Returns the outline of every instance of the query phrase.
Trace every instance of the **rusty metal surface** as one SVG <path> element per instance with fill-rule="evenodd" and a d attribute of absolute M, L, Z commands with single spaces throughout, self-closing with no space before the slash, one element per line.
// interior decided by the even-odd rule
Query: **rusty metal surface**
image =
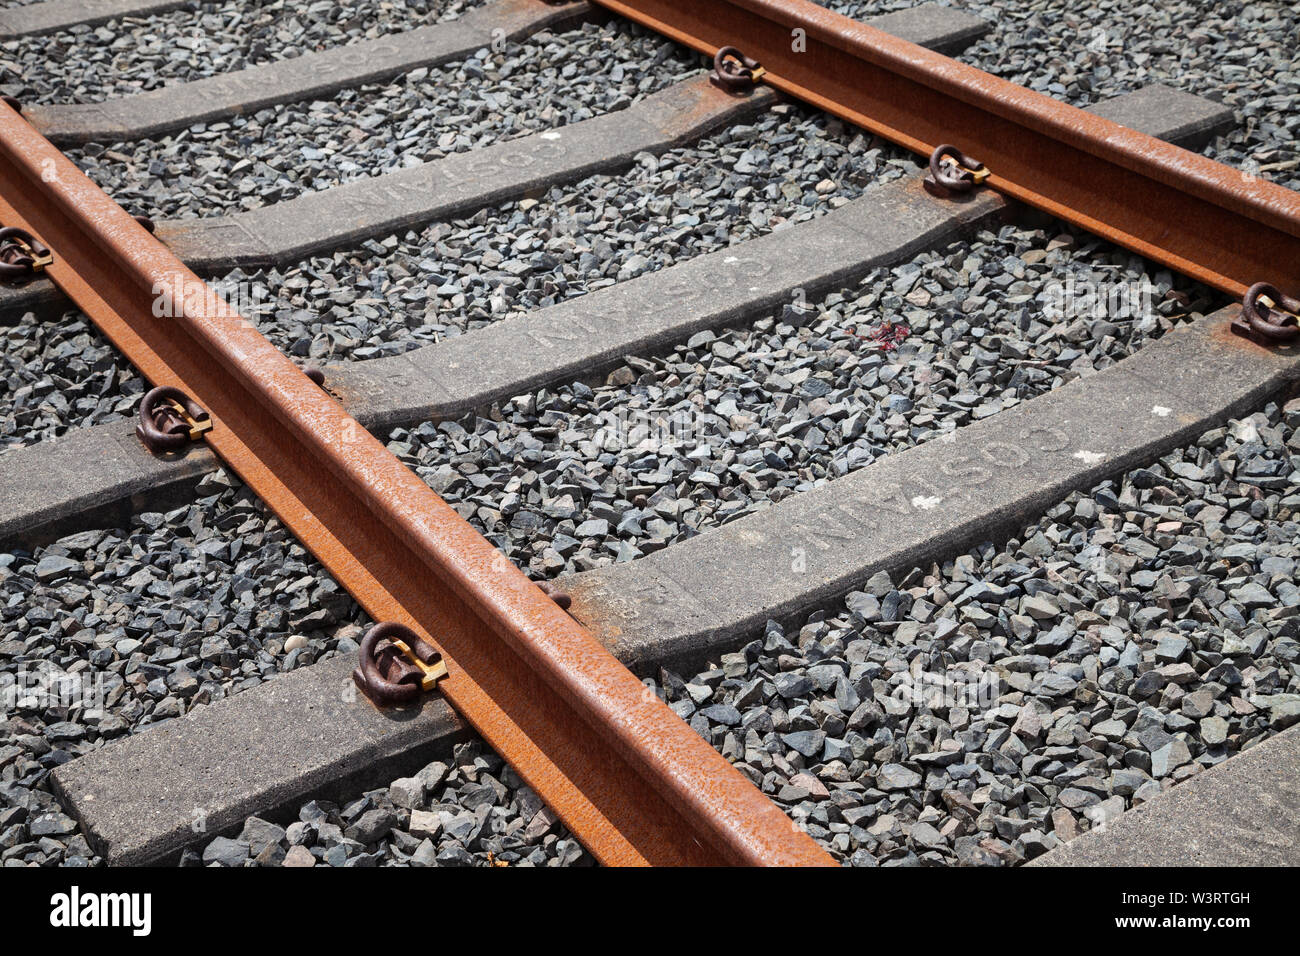
<path fill-rule="evenodd" d="M 1168 144 L 975 69 L 803 0 L 595 0 L 598 4 L 708 54 L 733 44 L 764 65 L 766 84 L 848 120 L 924 156 L 945 142 L 980 158 L 991 171 L 987 185 L 1239 298 L 1255 282 L 1267 281 L 1289 295 L 1300 295 L 1300 194 Z M 794 29 L 804 30 L 804 46 L 792 41 Z"/>
<path fill-rule="evenodd" d="M 213 427 L 203 439 L 254 490 L 375 620 L 402 623 L 440 648 L 448 670 L 438 690 L 536 791 L 599 860 L 612 864 L 832 864 L 830 857 L 609 654 L 602 646 L 348 415 L 343 408 L 184 267 L 182 263 L 7 106 L 0 109 L 0 223 L 28 229 L 55 252 L 47 273 L 153 384 L 179 387 L 210 415 Z M 160 293 L 175 305 L 172 315 L 153 314 Z"/>

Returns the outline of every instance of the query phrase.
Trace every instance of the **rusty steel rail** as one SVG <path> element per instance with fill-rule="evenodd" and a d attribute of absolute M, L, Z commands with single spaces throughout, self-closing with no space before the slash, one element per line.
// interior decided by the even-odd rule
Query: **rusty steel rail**
<path fill-rule="evenodd" d="M 53 255 L 45 271 L 154 385 L 179 388 L 209 415 L 211 426 L 202 439 L 255 491 L 375 620 L 409 626 L 441 651 L 449 674 L 436 686 L 443 695 L 547 803 L 599 861 L 612 864 L 833 864 L 831 858 L 563 611 L 273 345 L 215 295 L 172 254 L 8 106 L 0 106 L 0 225 L 28 229 Z M 175 315 L 153 315 L 160 292 L 171 297 Z"/>
<path fill-rule="evenodd" d="M 763 82 L 927 157 L 943 143 L 980 158 L 989 171 L 986 185 L 1239 298 L 1255 283 L 1268 282 L 1287 294 L 1300 297 L 1300 194 L 1000 79 L 804 0 L 592 0 L 599 5 L 710 55 L 730 45 L 762 64 Z"/>

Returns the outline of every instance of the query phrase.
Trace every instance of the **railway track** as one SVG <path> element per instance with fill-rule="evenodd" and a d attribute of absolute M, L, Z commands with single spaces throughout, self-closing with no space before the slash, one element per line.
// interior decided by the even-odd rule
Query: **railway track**
<path fill-rule="evenodd" d="M 1268 128 L 1241 133 L 1231 109 L 1168 86 L 1135 83 L 1080 110 L 947 59 L 987 55 L 989 20 L 929 3 L 859 23 L 803 2 L 496 3 L 410 8 L 410 26 L 341 13 L 300 56 L 238 39 L 215 77 L 180 62 L 161 89 L 147 54 L 100 103 L 38 102 L 0 114 L 0 222 L 36 237 L 9 260 L 51 252 L 37 274 L 0 289 L 0 316 L 23 364 L 12 368 L 0 460 L 4 683 L 13 701 L 1 752 L 7 862 L 512 863 L 963 863 L 1113 861 L 1134 844 L 1176 863 L 1178 825 L 1205 786 L 1241 798 L 1213 851 L 1228 860 L 1248 830 L 1253 859 L 1292 860 L 1296 846 L 1270 817 L 1269 769 L 1295 762 L 1296 671 L 1294 319 L 1300 199 L 1262 175 L 1213 161 L 1248 147 L 1288 174 Z M 5 10 L 0 32 L 20 37 L 172 6 L 44 2 Z M 146 185 L 190 156 L 206 174 L 154 193 Z M 59 678 L 100 695 L 95 702 L 50 699 Z M 696 53 L 741 48 L 707 76 Z M 250 189 L 211 188 L 252 168 Z M 500 89 L 525 76 L 518 110 Z M 438 88 L 441 106 L 406 105 Z M 169 432 L 153 453 L 139 437 Z"/>

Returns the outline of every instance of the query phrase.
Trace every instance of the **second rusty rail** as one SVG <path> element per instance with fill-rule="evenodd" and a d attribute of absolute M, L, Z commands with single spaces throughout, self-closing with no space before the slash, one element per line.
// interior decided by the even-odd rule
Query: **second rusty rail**
<path fill-rule="evenodd" d="M 762 82 L 927 157 L 940 145 L 950 144 L 983 160 L 988 186 L 1239 298 L 1255 283 L 1268 282 L 1286 295 L 1300 296 L 1300 194 L 1027 89 L 804 0 L 592 0 L 606 8 L 709 55 L 730 46 L 763 69 Z"/>

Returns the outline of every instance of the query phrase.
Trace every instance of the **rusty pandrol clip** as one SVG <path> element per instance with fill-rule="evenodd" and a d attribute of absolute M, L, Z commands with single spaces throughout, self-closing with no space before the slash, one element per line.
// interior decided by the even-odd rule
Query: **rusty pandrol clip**
<path fill-rule="evenodd" d="M 1250 287 L 1243 298 L 1240 314 L 1231 323 L 1230 328 L 1234 333 L 1262 345 L 1279 345 L 1295 341 L 1300 335 L 1300 300 L 1285 295 L 1269 282 L 1259 282 Z"/>
<path fill-rule="evenodd" d="M 767 71 L 755 60 L 745 55 L 735 47 L 727 46 L 719 49 L 714 58 L 714 68 L 709 78 L 713 84 L 730 93 L 738 94 L 749 92 Z"/>
<path fill-rule="evenodd" d="M 932 192 L 937 188 L 945 195 L 966 193 L 983 183 L 991 173 L 983 163 L 965 154 L 953 144 L 941 144 L 932 152 L 929 162 L 929 172 L 924 181 L 927 188 Z"/>
<path fill-rule="evenodd" d="M 362 639 L 359 651 L 360 662 L 352 675 L 355 684 L 371 701 L 380 706 L 393 706 L 413 702 L 421 693 L 434 689 L 438 680 L 447 676 L 448 671 L 439 651 L 409 628 L 393 621 L 373 626 Z"/>
<path fill-rule="evenodd" d="M 20 280 L 30 278 L 41 272 L 53 262 L 51 250 L 38 240 L 27 230 L 13 226 L 0 228 L 0 279 L 9 280 Z"/>
<path fill-rule="evenodd" d="M 158 454 L 180 451 L 212 428 L 212 422 L 208 413 L 180 389 L 170 386 L 160 386 L 147 393 L 141 401 L 136 434 L 149 451 Z"/>

